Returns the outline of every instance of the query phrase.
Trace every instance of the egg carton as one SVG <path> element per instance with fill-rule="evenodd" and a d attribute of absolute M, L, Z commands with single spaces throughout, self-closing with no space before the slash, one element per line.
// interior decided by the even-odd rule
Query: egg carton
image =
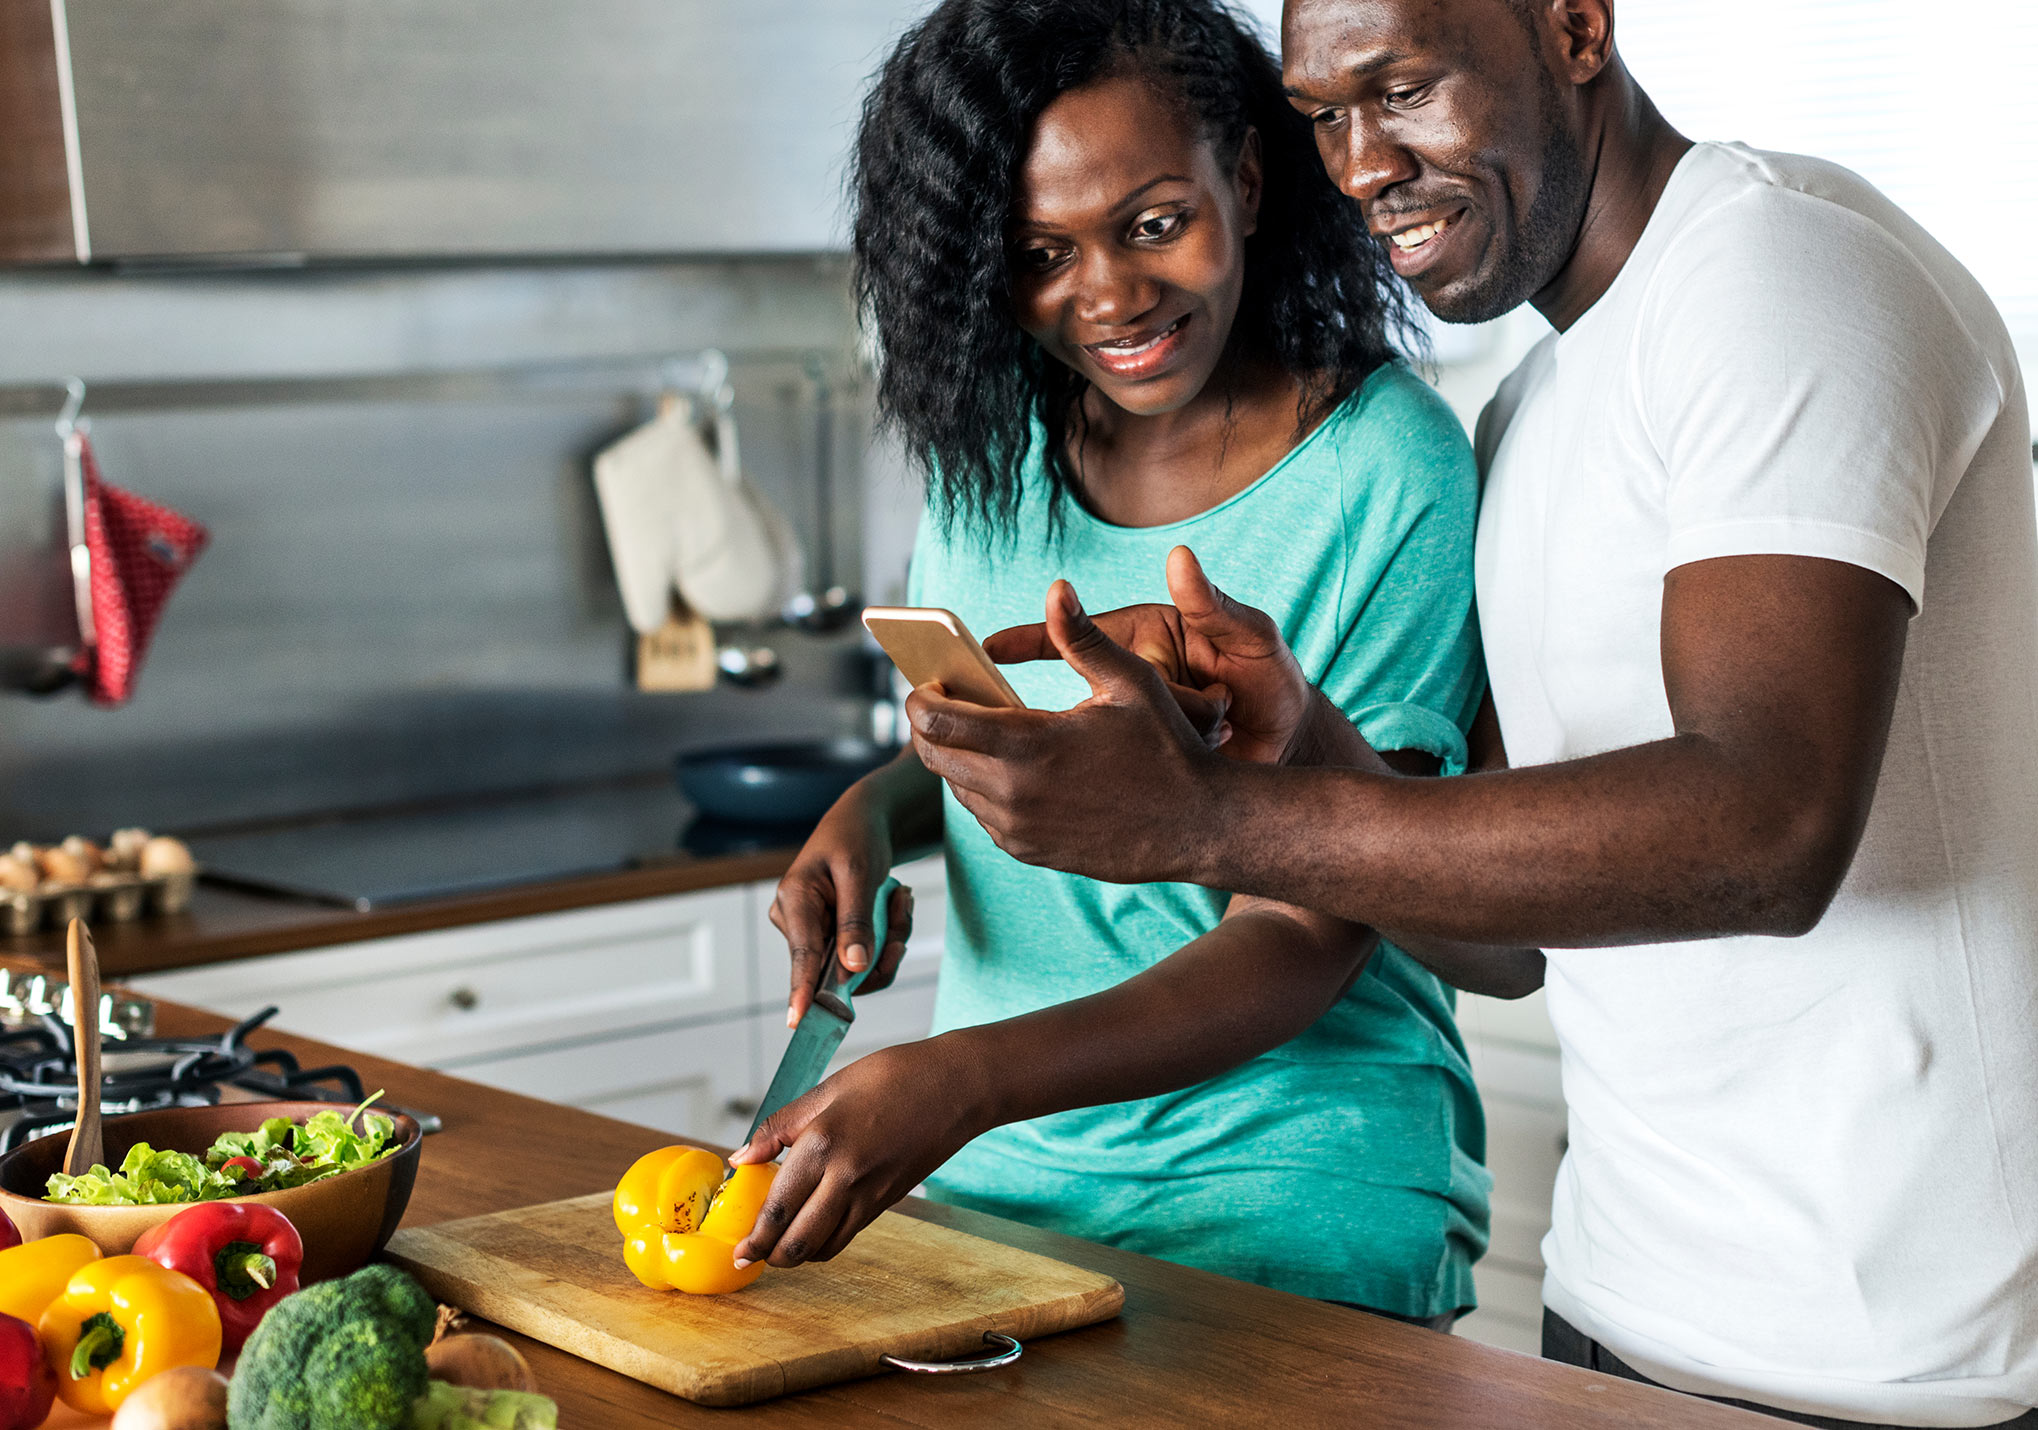
<path fill-rule="evenodd" d="M 147 914 L 168 915 L 183 912 L 191 904 L 198 872 L 194 870 L 153 876 L 119 873 L 104 875 L 87 884 L 47 885 L 30 892 L 9 891 L 0 894 L 0 918 L 7 932 L 18 937 L 32 934 L 46 927 L 62 929 L 75 917 L 98 923 L 122 923 L 135 921 Z"/>

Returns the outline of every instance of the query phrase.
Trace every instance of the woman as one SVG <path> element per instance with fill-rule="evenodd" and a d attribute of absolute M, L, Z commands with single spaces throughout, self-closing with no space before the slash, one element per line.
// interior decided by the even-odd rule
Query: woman
<path fill-rule="evenodd" d="M 1404 772 L 1457 771 L 1483 683 L 1471 604 L 1475 473 L 1463 433 L 1444 404 L 1392 356 L 1401 298 L 1359 215 L 1331 187 L 1265 49 L 1213 0 L 947 0 L 898 47 L 866 106 L 860 139 L 856 248 L 861 295 L 877 327 L 883 410 L 931 474 L 910 599 L 951 608 L 980 633 L 1036 619 L 1057 576 L 1106 607 L 1160 599 L 1169 549 L 1192 541 L 1224 586 L 1274 614 L 1309 675 Z M 1482 1117 L 1443 986 L 1407 956 L 1353 925 L 1189 886 L 1114 887 L 1025 866 L 1001 852 L 909 752 L 843 796 L 783 881 L 772 915 L 794 949 L 793 1016 L 803 1011 L 831 942 L 852 969 L 870 962 L 868 901 L 898 849 L 946 833 L 952 911 L 933 1039 L 864 1058 L 768 1123 L 742 1159 L 794 1149 L 745 1253 L 783 1264 L 826 1257 L 923 1177 L 935 1197 L 1267 1284 L 1439 1325 L 1467 1307 L 1487 1226 Z M 1036 662 L 1007 672 L 1029 707 L 1062 709 L 1092 693 L 1070 666 Z M 887 940 L 868 988 L 890 981 L 904 934 Z M 1066 635 L 1072 614 L 1050 601 L 1050 627 Z"/>

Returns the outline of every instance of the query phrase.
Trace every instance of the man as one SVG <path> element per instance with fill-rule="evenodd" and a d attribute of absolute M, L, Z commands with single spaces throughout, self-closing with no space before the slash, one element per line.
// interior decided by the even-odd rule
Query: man
<path fill-rule="evenodd" d="M 1225 602 L 1181 551 L 1168 572 L 1176 605 L 1085 617 L 1064 585 L 1050 596 L 1048 622 L 986 642 L 1006 660 L 1060 655 L 1090 678 L 1096 697 L 1068 712 L 990 712 L 922 691 L 910 702 L 917 748 L 1004 848 L 1026 860 L 1114 881 L 1189 880 L 1369 922 L 1420 955 L 1429 939 L 1543 947 L 1572 1127 L 1545 1252 L 1545 1353 L 1823 1424 L 2038 1425 L 2038 1167 L 2038 559 L 2024 390 L 2002 322 L 1969 274 L 1857 176 L 1818 161 L 1687 141 L 1660 116 L 1615 55 L 1612 0 L 1288 0 L 1285 76 L 1330 168 L 1422 300 L 1442 319 L 1477 322 L 1531 300 L 1556 329 L 1503 385 L 1480 424 L 1479 602 L 1494 704 L 1511 769 L 1440 781 L 1397 778 L 1306 688 L 1262 617 Z M 1212 756 L 1153 670 L 1109 636 L 1224 702 L 1234 746 L 1279 753 L 1279 765 Z"/>

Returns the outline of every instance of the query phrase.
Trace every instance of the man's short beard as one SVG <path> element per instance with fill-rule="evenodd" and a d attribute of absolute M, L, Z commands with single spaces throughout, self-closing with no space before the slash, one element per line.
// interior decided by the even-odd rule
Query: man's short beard
<path fill-rule="evenodd" d="M 1509 237 L 1500 264 L 1490 278 L 1474 290 L 1450 295 L 1441 306 L 1424 296 L 1425 305 L 1442 321 L 1463 324 L 1491 321 L 1524 304 L 1551 282 L 1568 262 L 1577 242 L 1590 185 L 1577 138 L 1568 132 L 1551 96 L 1544 113 L 1545 141 L 1541 155 L 1539 185 L 1528 211 Z"/>

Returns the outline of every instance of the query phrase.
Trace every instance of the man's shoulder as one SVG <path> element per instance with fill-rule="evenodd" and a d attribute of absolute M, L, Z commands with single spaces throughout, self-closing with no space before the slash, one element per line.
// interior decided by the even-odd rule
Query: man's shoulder
<path fill-rule="evenodd" d="M 1904 306 L 1930 298 L 1952 310 L 1975 341 L 1997 357 L 2008 348 L 2007 327 L 1978 281 L 1926 229 L 1865 178 L 1842 165 L 1812 156 L 1756 150 L 1741 144 L 1696 145 L 1663 197 L 1661 230 L 1645 234 L 1644 245 L 1653 251 L 1647 286 L 1659 301 L 1656 321 L 1705 313 L 1720 289 L 1742 289 L 1759 298 L 1777 322 L 1812 298 L 1837 298 L 1841 306 Z"/>

